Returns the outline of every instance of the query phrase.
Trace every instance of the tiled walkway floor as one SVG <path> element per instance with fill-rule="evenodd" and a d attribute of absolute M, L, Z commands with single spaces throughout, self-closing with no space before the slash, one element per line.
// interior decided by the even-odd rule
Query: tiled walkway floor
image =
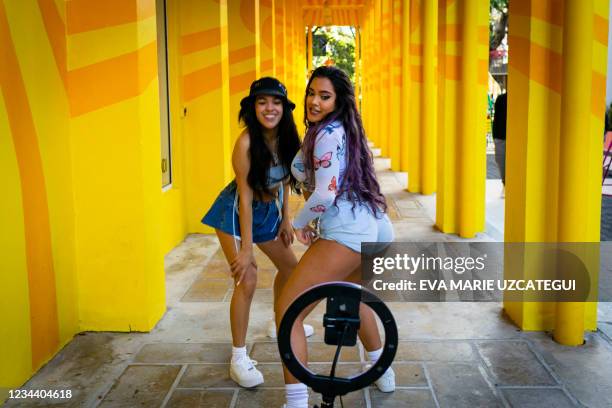
<path fill-rule="evenodd" d="M 258 251 L 259 279 L 251 313 L 251 321 L 247 340 L 249 352 L 265 376 L 266 382 L 255 390 L 240 389 L 228 378 L 228 362 L 230 358 L 229 303 L 232 293 L 232 283 L 228 276 L 228 268 L 214 236 L 192 235 L 166 256 L 168 312 L 151 333 L 88 333 L 78 336 L 25 386 L 31 389 L 71 389 L 75 397 L 69 401 L 11 401 L 6 406 L 142 407 L 279 408 L 284 398 L 281 368 L 276 345 L 265 336 L 268 321 L 272 318 L 272 285 L 274 270 L 270 261 Z M 599 333 L 588 334 L 586 344 L 578 349 L 559 346 L 546 333 L 521 333 L 503 316 L 500 303 L 411 303 L 389 302 L 399 327 L 400 344 L 394 365 L 398 388 L 393 394 L 383 394 L 371 387 L 344 397 L 344 407 L 402 408 L 433 407 L 453 408 L 530 407 L 612 407 L 612 346 L 607 337 Z M 378 177 L 390 204 L 390 212 L 398 241 L 457 241 L 458 237 L 439 233 L 415 196 L 403 190 L 401 175 L 385 170 L 385 159 L 377 159 Z M 329 369 L 334 349 L 323 343 L 321 325 L 323 310 L 321 304 L 307 320 L 317 330 L 309 342 L 309 352 L 314 370 L 322 373 Z M 339 373 L 345 375 L 360 372 L 365 358 L 361 346 L 343 351 Z M 300 199 L 292 198 L 292 211 L 299 207 Z M 299 258 L 306 247 L 294 245 Z M 476 240 L 491 240 L 485 234 Z M 320 400 L 312 395 L 311 405 Z"/>

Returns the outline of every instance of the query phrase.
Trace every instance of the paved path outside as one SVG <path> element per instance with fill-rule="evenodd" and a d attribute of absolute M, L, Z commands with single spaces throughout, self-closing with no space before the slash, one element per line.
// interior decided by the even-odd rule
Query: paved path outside
<path fill-rule="evenodd" d="M 266 383 L 254 390 L 240 389 L 228 377 L 228 363 L 231 353 L 229 322 L 229 301 L 233 292 L 227 266 L 214 236 L 190 235 L 165 258 L 168 312 L 151 333 L 86 333 L 77 336 L 46 366 L 24 386 L 29 389 L 71 389 L 74 396 L 70 401 L 8 401 L 6 407 L 138 407 L 275 408 L 281 406 L 284 396 L 281 368 L 275 344 L 266 337 L 266 326 L 272 315 L 272 286 L 274 267 L 258 250 L 259 280 L 253 304 L 247 342 L 249 352 L 265 375 Z M 388 302 L 398 322 L 401 342 L 394 366 L 397 376 L 397 391 L 384 395 L 371 387 L 344 397 L 345 407 L 401 408 L 436 407 L 452 408 L 495 407 L 537 408 L 550 407 L 612 407 L 612 342 L 601 332 L 587 334 L 585 346 L 575 348 L 563 347 L 553 342 L 548 333 L 519 331 L 505 318 L 500 303 L 414 303 Z M 433 227 L 432 218 L 419 197 L 404 190 L 406 176 L 386 170 L 389 161 L 377 159 L 378 177 L 390 204 L 389 212 L 394 224 L 398 241 L 464 241 L 455 236 L 442 234 Z M 323 344 L 321 323 L 323 311 L 321 304 L 307 320 L 315 326 L 315 335 L 308 341 L 313 370 L 320 372 L 328 371 L 335 348 Z M 365 361 L 362 347 L 343 350 L 339 371 L 342 376 L 360 372 Z M 299 208 L 301 199 L 291 198 L 292 212 Z M 481 234 L 475 241 L 492 241 L 491 236 Z M 295 250 L 299 257 L 307 248 L 296 244 Z M 313 394 L 311 404 L 319 401 Z"/>

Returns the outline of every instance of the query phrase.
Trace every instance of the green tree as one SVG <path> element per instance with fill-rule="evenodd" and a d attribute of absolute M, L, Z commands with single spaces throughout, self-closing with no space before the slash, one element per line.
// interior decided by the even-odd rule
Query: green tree
<path fill-rule="evenodd" d="M 355 43 L 355 30 L 351 27 L 343 27 L 334 26 L 330 27 L 315 27 L 313 31 L 313 40 L 315 47 L 314 55 L 321 55 L 314 58 L 314 63 L 315 67 L 324 63 L 328 59 L 333 60 L 334 65 L 344 70 L 348 74 L 352 81 L 354 81 Z"/>
<path fill-rule="evenodd" d="M 490 33 L 489 50 L 491 51 L 496 49 L 500 45 L 506 34 L 508 23 L 508 0 L 490 0 Z"/>

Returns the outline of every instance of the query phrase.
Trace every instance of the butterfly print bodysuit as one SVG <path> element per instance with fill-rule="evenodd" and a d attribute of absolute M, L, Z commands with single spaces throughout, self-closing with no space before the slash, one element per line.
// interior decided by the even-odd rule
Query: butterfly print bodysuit
<path fill-rule="evenodd" d="M 346 164 L 346 140 L 344 128 L 340 122 L 334 121 L 317 134 L 314 149 L 314 186 L 305 186 L 313 193 L 292 222 L 295 228 L 303 228 L 312 220 L 322 215 L 334 202 L 337 190 L 341 184 Z M 307 177 L 305 171 L 303 154 L 301 149 L 293 160 L 291 169 L 294 176 L 299 182 L 305 182 Z"/>

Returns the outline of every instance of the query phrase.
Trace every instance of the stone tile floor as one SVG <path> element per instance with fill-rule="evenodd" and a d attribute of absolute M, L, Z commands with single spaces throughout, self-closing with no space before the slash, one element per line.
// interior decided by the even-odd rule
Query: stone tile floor
<path fill-rule="evenodd" d="M 258 251 L 259 281 L 251 312 L 251 323 L 247 340 L 249 353 L 256 360 L 266 379 L 264 385 L 252 390 L 240 389 L 228 378 L 228 363 L 231 353 L 229 325 L 229 301 L 233 292 L 227 266 L 214 236 L 190 235 L 166 257 L 167 313 L 151 333 L 84 333 L 78 336 L 23 387 L 30 389 L 71 389 L 74 396 L 71 400 L 8 401 L 5 407 L 148 407 L 267 408 L 280 407 L 284 398 L 282 373 L 276 347 L 265 335 L 267 323 L 272 317 L 272 283 L 274 272 L 271 262 Z M 545 407 L 612 407 L 612 344 L 607 336 L 599 332 L 586 334 L 586 345 L 576 348 L 563 347 L 553 342 L 547 333 L 518 331 L 504 316 L 499 303 L 416 303 L 388 302 L 397 320 L 401 341 L 394 365 L 397 377 L 397 391 L 382 395 L 373 386 L 343 397 L 344 407 L 392 408 L 401 407 L 514 407 L 518 408 Z M 401 175 L 385 170 L 388 163 L 377 159 L 378 176 L 390 205 L 389 212 L 399 241 L 459 241 L 456 236 L 442 234 L 434 229 L 432 221 L 414 195 L 404 191 Z M 308 344 L 312 370 L 322 373 L 329 369 L 334 349 L 322 341 L 322 304 L 306 320 L 317 329 Z M 355 374 L 363 370 L 364 356 L 362 346 L 344 350 L 338 370 L 341 376 Z M 292 197 L 292 212 L 299 208 L 300 200 Z M 295 244 L 295 251 L 299 258 L 306 248 Z M 481 235 L 474 240 L 492 240 L 487 235 Z M 320 400 L 311 394 L 311 405 Z"/>

